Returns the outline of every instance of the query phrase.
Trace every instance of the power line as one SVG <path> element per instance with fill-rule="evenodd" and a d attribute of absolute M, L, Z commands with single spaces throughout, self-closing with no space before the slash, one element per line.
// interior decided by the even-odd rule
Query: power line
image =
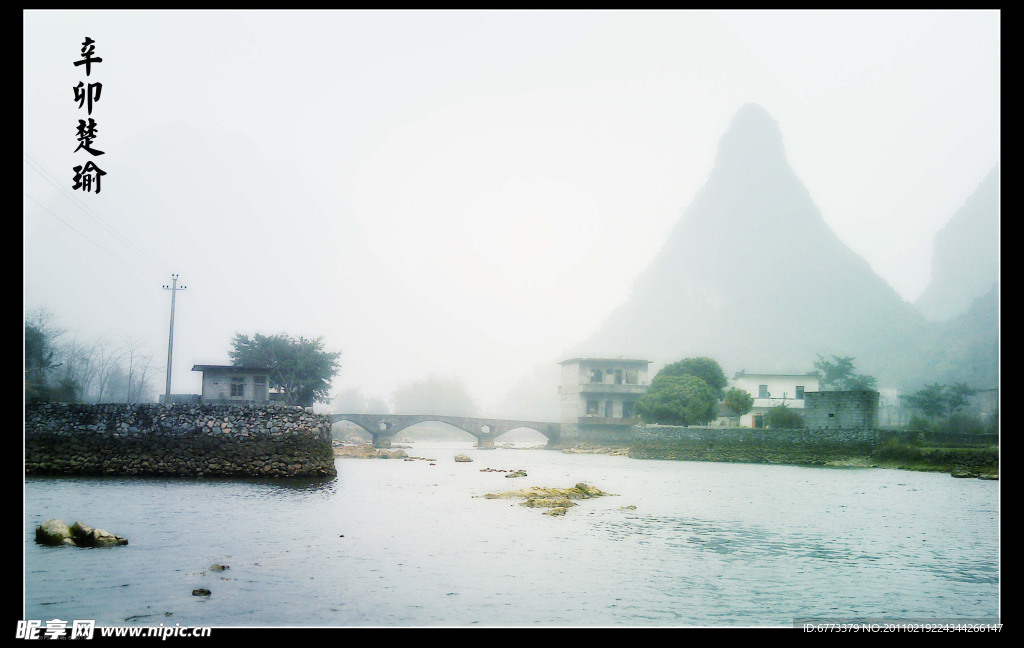
<path fill-rule="evenodd" d="M 77 229 L 34 198 L 26 193 L 26 197 L 61 223 L 83 238 L 121 263 L 125 265 L 146 278 L 155 278 L 148 274 L 144 271 L 132 265 L 81 232 Z"/>
<path fill-rule="evenodd" d="M 154 255 L 130 240 L 110 225 L 64 186 L 37 161 L 27 153 L 24 153 L 28 166 L 54 187 L 74 206 L 96 222 L 123 245 L 138 255 L 162 274 L 166 270 L 154 262 Z"/>

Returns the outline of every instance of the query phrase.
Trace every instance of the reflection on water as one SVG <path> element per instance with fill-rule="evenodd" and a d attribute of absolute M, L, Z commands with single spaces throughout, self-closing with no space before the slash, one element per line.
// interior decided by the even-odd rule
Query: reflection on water
<path fill-rule="evenodd" d="M 785 625 L 804 617 L 994 618 L 998 613 L 998 482 L 953 479 L 946 475 L 878 470 L 849 470 L 693 462 L 643 461 L 600 455 L 572 455 L 549 450 L 477 449 L 470 443 L 413 443 L 407 454 L 427 460 L 338 459 L 338 477 L 322 481 L 93 478 L 29 478 L 25 490 L 26 618 L 95 618 L 101 624 L 252 626 L 666 626 Z M 51 517 L 85 522 L 129 538 L 129 546 L 103 550 L 41 547 L 32 541 L 34 526 Z M 484 499 L 482 494 L 531 486 L 569 487 L 582 480 L 615 495 L 582 501 L 559 518 L 508 500 Z M 190 596 L 198 586 L 212 590 L 210 598 Z M 509 478 L 501 470 L 525 470 L 527 477 Z M 452 461 L 459 452 L 472 456 L 472 464 Z M 221 573 L 209 569 L 214 562 L 230 567 Z"/>

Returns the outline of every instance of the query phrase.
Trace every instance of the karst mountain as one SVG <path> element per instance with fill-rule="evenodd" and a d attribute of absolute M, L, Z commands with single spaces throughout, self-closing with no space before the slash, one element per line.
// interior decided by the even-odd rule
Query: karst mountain
<path fill-rule="evenodd" d="M 749 103 L 736 114 L 721 141 L 710 177 L 685 211 L 649 267 L 639 275 L 626 302 L 616 309 L 590 339 L 578 346 L 571 354 L 650 358 L 656 367 L 689 356 L 714 357 L 729 374 L 738 371 L 784 373 L 810 372 L 818 355 L 854 356 L 858 372 L 876 376 L 879 386 L 912 387 L 928 380 L 928 364 L 935 361 L 947 329 L 934 326 L 833 233 L 787 160 L 782 133 L 774 119 L 760 106 Z"/>

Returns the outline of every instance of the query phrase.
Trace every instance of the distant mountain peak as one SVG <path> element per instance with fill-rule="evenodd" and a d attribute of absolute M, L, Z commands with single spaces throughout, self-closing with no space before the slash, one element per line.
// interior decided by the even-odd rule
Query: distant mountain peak
<path fill-rule="evenodd" d="M 785 152 L 781 130 L 773 117 L 760 104 L 748 103 L 737 112 L 721 140 L 716 159 L 716 167 L 739 167 L 744 168 L 772 166 L 781 162 L 785 164 Z"/>
<path fill-rule="evenodd" d="M 947 321 L 968 311 L 975 299 L 985 294 L 998 282 L 1000 273 L 998 244 L 999 232 L 1000 171 L 998 163 L 986 176 L 944 227 L 934 236 L 931 281 L 914 304 L 924 316 L 933 321 Z"/>

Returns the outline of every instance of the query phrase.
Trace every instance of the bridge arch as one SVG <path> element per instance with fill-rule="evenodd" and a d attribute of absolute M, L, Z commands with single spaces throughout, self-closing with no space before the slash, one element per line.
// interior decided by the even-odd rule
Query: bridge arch
<path fill-rule="evenodd" d="M 426 422 L 441 422 L 465 431 L 477 438 L 477 447 L 484 448 L 493 447 L 495 438 L 513 429 L 528 428 L 537 431 L 548 439 L 548 447 L 556 446 L 560 437 L 560 424 L 557 423 L 440 415 L 357 414 L 337 413 L 329 415 L 331 424 L 342 421 L 348 421 L 357 425 L 372 436 L 374 447 L 382 448 L 390 447 L 390 442 L 394 435 L 413 425 Z"/>

